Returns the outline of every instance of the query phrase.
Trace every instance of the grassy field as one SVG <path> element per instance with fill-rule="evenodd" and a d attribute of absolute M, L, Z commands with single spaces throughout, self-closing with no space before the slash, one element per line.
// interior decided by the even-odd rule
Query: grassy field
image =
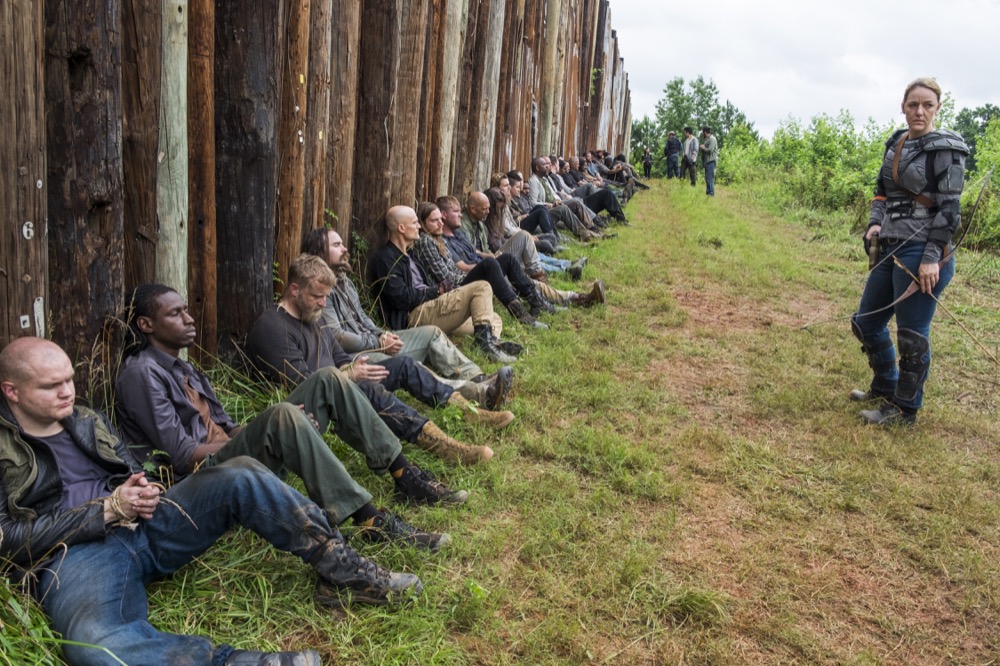
<path fill-rule="evenodd" d="M 934 368 L 918 425 L 909 431 L 863 427 L 847 391 L 867 384 L 868 368 L 847 322 L 865 281 L 865 256 L 842 225 L 764 213 L 752 194 L 720 188 L 716 199 L 675 181 L 655 183 L 628 206 L 632 225 L 591 251 L 584 279 L 603 278 L 609 286 L 608 307 L 564 312 L 548 318 L 553 330 L 539 333 L 511 324 L 505 333 L 529 346 L 519 362 L 512 406 L 519 420 L 504 434 L 468 428 L 447 411 L 436 415 L 454 435 L 493 446 L 498 457 L 485 467 L 455 468 L 415 450 L 410 457 L 473 495 L 462 509 L 419 508 L 395 505 L 389 482 L 366 471 L 358 456 L 333 443 L 356 476 L 384 504 L 419 526 L 451 532 L 454 545 L 436 557 L 392 546 L 359 548 L 382 565 L 419 573 L 427 588 L 421 599 L 403 610 L 357 608 L 345 616 L 329 616 L 312 603 L 312 575 L 307 566 L 245 533 L 235 534 L 194 564 L 150 588 L 152 622 L 166 630 L 204 634 L 241 647 L 288 649 L 313 646 L 329 664 L 983 664 L 1000 662 L 1000 581 L 998 368 L 971 336 L 996 353 L 999 325 L 995 262 L 964 251 L 944 302 L 962 324 L 939 310 L 933 330 Z M 0 597 L 7 639 L 19 628 L 7 599 Z M 226 397 L 242 409 L 254 407 L 238 391 Z"/>

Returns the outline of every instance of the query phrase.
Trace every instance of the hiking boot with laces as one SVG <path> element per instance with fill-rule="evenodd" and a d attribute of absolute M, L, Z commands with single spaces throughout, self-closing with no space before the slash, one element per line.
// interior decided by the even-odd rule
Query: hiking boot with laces
<path fill-rule="evenodd" d="M 321 662 L 318 653 L 312 650 L 297 652 L 266 652 L 250 650 L 233 650 L 225 661 L 223 666 L 320 666 Z"/>
<path fill-rule="evenodd" d="M 598 304 L 604 304 L 606 301 L 606 288 L 602 280 L 596 280 L 590 292 L 584 294 L 578 293 L 571 298 L 571 303 L 578 307 L 591 307 Z"/>
<path fill-rule="evenodd" d="M 524 347 L 516 342 L 504 340 L 496 340 L 495 345 L 499 350 L 512 357 L 517 357 L 524 351 Z"/>
<path fill-rule="evenodd" d="M 491 327 L 487 324 L 481 324 L 474 327 L 473 343 L 491 359 L 496 362 L 507 364 L 514 362 L 516 354 L 512 354 L 503 347 L 503 344 L 494 338 Z"/>
<path fill-rule="evenodd" d="M 397 497 L 411 501 L 432 504 L 462 504 L 468 499 L 468 492 L 464 490 L 452 490 L 435 478 L 433 474 L 414 465 L 403 468 L 400 478 L 395 478 L 395 490 Z"/>
<path fill-rule="evenodd" d="M 436 533 L 426 532 L 406 523 L 396 515 L 388 512 L 382 511 L 380 515 L 373 518 L 371 525 L 361 525 L 359 531 L 359 538 L 370 543 L 381 543 L 392 542 L 401 543 L 428 550 L 433 553 L 437 553 L 441 548 L 451 542 L 451 537 L 446 533 Z"/>
<path fill-rule="evenodd" d="M 447 461 L 468 464 L 474 464 L 487 461 L 495 454 L 489 446 L 474 446 L 463 443 L 451 437 L 445 433 L 433 422 L 427 421 L 417 436 L 416 445 L 423 450 L 430 452 Z"/>
<path fill-rule="evenodd" d="M 509 411 L 501 411 L 497 412 L 489 410 L 484 407 L 480 408 L 473 405 L 463 396 L 457 392 L 454 392 L 448 401 L 448 405 L 455 405 L 461 409 L 465 420 L 470 423 L 486 425 L 498 429 L 503 428 L 511 424 L 515 419 L 515 415 Z"/>
<path fill-rule="evenodd" d="M 503 366 L 498 372 L 493 375 L 493 379 L 487 391 L 483 404 L 488 409 L 493 410 L 504 402 L 511 388 L 514 372 L 512 367 L 508 366 Z"/>
<path fill-rule="evenodd" d="M 330 608 L 344 608 L 353 603 L 373 605 L 399 604 L 411 596 L 419 595 L 423 588 L 421 580 L 414 574 L 391 572 L 364 558 L 339 537 L 336 541 L 331 540 L 329 548 L 314 566 L 319 575 L 315 592 L 315 603 Z"/>

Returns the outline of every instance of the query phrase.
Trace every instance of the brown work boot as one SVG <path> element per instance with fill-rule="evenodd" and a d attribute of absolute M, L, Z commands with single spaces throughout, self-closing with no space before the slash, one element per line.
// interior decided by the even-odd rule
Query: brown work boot
<path fill-rule="evenodd" d="M 458 462 L 466 464 L 474 464 L 487 461 L 495 454 L 489 446 L 474 446 L 462 443 L 447 435 L 433 422 L 429 420 L 418 434 L 416 444 L 421 449 L 433 453 L 443 459 L 452 462 Z"/>
<path fill-rule="evenodd" d="M 602 280 L 596 280 L 590 292 L 583 294 L 578 293 L 571 298 L 571 304 L 578 307 L 591 307 L 598 304 L 604 304 L 606 301 L 606 290 L 605 285 Z"/>
<path fill-rule="evenodd" d="M 462 409 L 465 420 L 471 423 L 487 425 L 497 429 L 503 428 L 511 424 L 515 419 L 515 415 L 509 411 L 491 411 L 481 407 L 474 406 L 463 396 L 455 391 L 449 399 L 447 404 L 451 405 L 455 405 Z"/>

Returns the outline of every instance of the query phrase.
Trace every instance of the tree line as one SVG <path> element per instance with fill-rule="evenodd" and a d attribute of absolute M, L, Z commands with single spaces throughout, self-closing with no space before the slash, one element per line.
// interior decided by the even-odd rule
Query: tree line
<path fill-rule="evenodd" d="M 761 199 L 785 209 L 803 209 L 824 213 L 840 213 L 860 225 L 866 217 L 886 139 L 902 125 L 880 124 L 870 119 L 860 129 L 849 111 L 843 110 L 836 115 L 820 114 L 805 122 L 792 117 L 782 122 L 770 140 L 762 138 L 743 112 L 730 101 L 719 102 L 719 90 L 712 80 L 700 76 L 688 82 L 678 76 L 666 84 L 652 119 L 647 115 L 633 124 L 631 158 L 637 166 L 641 161 L 644 147 L 649 146 L 655 158 L 662 154 L 669 130 L 679 132 L 684 127 L 711 126 L 720 144 L 720 154 L 717 178 L 719 182 L 751 185 Z M 1000 108 L 992 104 L 955 111 L 954 99 L 945 92 L 937 126 L 959 132 L 971 151 L 966 163 L 966 189 L 962 204 L 966 217 L 981 190 L 986 174 L 1000 164 Z M 970 247 L 1000 251 L 1000 182 L 991 179 L 966 241 Z M 667 171 L 664 159 L 654 159 L 653 176 L 663 177 Z"/>

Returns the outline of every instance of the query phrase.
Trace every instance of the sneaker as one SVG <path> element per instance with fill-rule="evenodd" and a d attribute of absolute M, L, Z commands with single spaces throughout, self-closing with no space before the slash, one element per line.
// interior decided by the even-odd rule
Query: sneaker
<path fill-rule="evenodd" d="M 391 572 L 363 557 L 341 539 L 339 544 L 333 546 L 314 567 L 319 575 L 315 592 L 315 603 L 330 608 L 344 608 L 354 603 L 373 605 L 400 604 L 423 590 L 423 584 L 415 574 Z"/>
<path fill-rule="evenodd" d="M 468 499 L 468 492 L 464 490 L 452 490 L 438 480 L 429 472 L 413 465 L 403 468 L 401 477 L 394 479 L 396 494 L 399 498 L 429 504 L 462 504 Z"/>
<path fill-rule="evenodd" d="M 428 550 L 433 553 L 437 553 L 442 547 L 448 545 L 451 541 L 451 537 L 446 533 L 432 533 L 423 531 L 406 523 L 394 514 L 382 511 L 381 515 L 374 517 L 372 526 L 360 526 L 359 538 L 369 543 L 376 543 L 397 542 Z"/>
<path fill-rule="evenodd" d="M 875 425 L 879 425 L 888 427 L 900 425 L 907 426 L 914 424 L 916 420 L 916 412 L 906 411 L 891 403 L 885 402 L 878 410 L 864 410 L 860 412 L 862 419 L 866 424 Z"/>
<path fill-rule="evenodd" d="M 321 662 L 318 653 L 312 650 L 297 652 L 265 652 L 249 650 L 233 650 L 225 661 L 223 666 L 320 666 Z"/>

